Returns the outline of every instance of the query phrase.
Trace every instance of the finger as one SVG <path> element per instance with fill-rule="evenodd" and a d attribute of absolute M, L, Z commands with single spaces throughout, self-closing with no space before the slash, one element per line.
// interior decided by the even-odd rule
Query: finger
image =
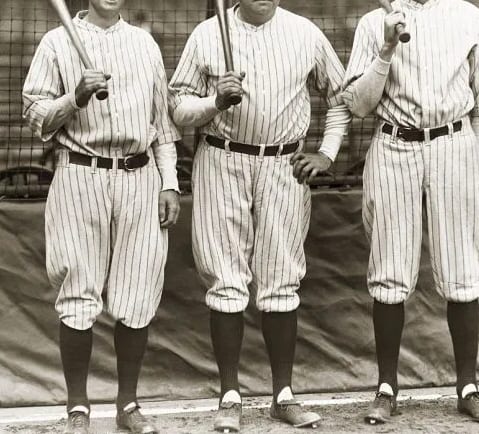
<path fill-rule="evenodd" d="M 303 170 L 303 169 L 309 162 L 307 158 L 305 158 L 299 161 L 294 165 L 293 174 L 296 178 L 298 178 Z"/>
<path fill-rule="evenodd" d="M 229 80 L 225 80 L 219 81 L 217 87 L 220 88 L 231 86 L 242 87 L 242 84 L 240 80 L 234 79 L 227 79 Z"/>
<path fill-rule="evenodd" d="M 308 164 L 302 169 L 298 177 L 298 181 L 301 183 L 302 183 L 306 180 L 313 168 L 314 167 L 310 164 Z"/>
<path fill-rule="evenodd" d="M 319 169 L 315 168 L 310 173 L 307 179 L 307 183 L 310 184 L 318 174 L 319 173 Z"/>
<path fill-rule="evenodd" d="M 179 210 L 177 206 L 167 206 L 166 209 L 166 216 L 165 221 L 161 224 L 160 222 L 160 227 L 165 228 L 169 228 L 173 226 L 176 222 L 178 216 L 178 212 Z"/>
<path fill-rule="evenodd" d="M 234 84 L 230 85 L 220 86 L 218 89 L 219 93 L 226 94 L 224 93 L 239 92 L 243 92 L 243 89 L 241 85 Z"/>
<path fill-rule="evenodd" d="M 166 213 L 166 203 L 164 199 L 160 198 L 159 203 L 159 211 L 160 225 L 165 221 Z"/>
<path fill-rule="evenodd" d="M 227 71 L 220 79 L 220 80 L 224 79 L 228 79 L 233 78 L 241 81 L 242 79 L 242 78 L 241 74 L 235 71 Z"/>
<path fill-rule="evenodd" d="M 298 161 L 303 160 L 301 159 L 305 158 L 305 154 L 299 152 L 295 154 L 294 154 L 290 160 L 291 165 L 292 164 L 294 164 Z"/>

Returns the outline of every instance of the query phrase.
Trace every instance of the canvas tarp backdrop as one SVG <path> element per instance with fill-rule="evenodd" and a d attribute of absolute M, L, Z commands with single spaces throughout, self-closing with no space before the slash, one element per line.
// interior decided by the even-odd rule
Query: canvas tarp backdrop
<path fill-rule="evenodd" d="M 322 191 L 314 193 L 311 225 L 306 245 L 308 270 L 301 289 L 302 306 L 299 311 L 298 339 L 294 377 L 295 392 L 338 391 L 373 388 L 376 380 L 375 358 L 371 316 L 372 303 L 366 289 L 366 272 L 368 249 L 361 222 L 361 190 L 344 191 Z M 54 309 L 56 294 L 49 286 L 45 270 L 44 223 L 44 201 L 1 201 L 0 209 L 0 406 L 14 406 L 64 403 L 65 389 L 58 347 L 58 319 Z M 192 257 L 190 235 L 191 197 L 182 197 L 182 213 L 179 223 L 170 233 L 170 248 L 162 303 L 151 328 L 148 348 L 140 381 L 139 394 L 143 399 L 168 400 L 179 398 L 200 398 L 216 396 L 218 389 L 217 369 L 212 354 L 209 335 L 209 315 L 204 303 L 204 290 L 199 284 Z M 400 383 L 402 387 L 452 384 L 454 380 L 454 361 L 445 318 L 445 303 L 434 291 L 427 250 L 424 243 L 421 271 L 416 292 L 407 305 L 406 322 L 400 361 Z M 260 328 L 260 316 L 252 304 L 247 311 L 245 333 L 241 359 L 240 380 L 243 393 L 250 395 L 270 394 L 270 371 Z M 116 392 L 116 368 L 112 334 L 113 321 L 103 314 L 94 326 L 94 344 L 88 388 L 92 402 L 114 401 Z"/>

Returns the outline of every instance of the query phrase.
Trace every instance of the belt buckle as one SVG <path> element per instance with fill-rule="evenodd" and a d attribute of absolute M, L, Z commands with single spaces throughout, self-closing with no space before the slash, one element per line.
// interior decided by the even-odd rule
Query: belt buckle
<path fill-rule="evenodd" d="M 124 170 L 128 172 L 131 172 L 135 170 L 136 169 L 128 166 L 128 161 L 134 157 L 134 155 L 129 155 L 131 156 L 125 156 L 123 160 Z"/>

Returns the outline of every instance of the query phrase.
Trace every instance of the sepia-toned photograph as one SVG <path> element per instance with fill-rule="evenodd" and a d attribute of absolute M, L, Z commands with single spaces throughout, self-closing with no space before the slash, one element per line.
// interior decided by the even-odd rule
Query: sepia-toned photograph
<path fill-rule="evenodd" d="M 0 15 L 0 434 L 131 434 L 479 433 L 479 391 L 477 377 L 479 324 L 479 0 L 1 0 Z"/>

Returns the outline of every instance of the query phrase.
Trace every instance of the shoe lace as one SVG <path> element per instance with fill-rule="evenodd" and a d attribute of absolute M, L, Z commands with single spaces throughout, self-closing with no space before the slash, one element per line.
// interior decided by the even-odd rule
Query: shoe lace
<path fill-rule="evenodd" d="M 295 401 L 285 401 L 287 402 L 282 402 L 278 403 L 278 405 L 282 411 L 286 411 L 286 412 L 291 414 L 294 415 L 300 414 L 302 411 L 300 403 Z"/>
<path fill-rule="evenodd" d="M 134 424 L 140 424 L 148 422 L 146 420 L 146 419 L 141 412 L 140 412 L 138 407 L 129 412 L 128 411 L 129 416 Z"/>
<path fill-rule="evenodd" d="M 391 407 L 392 405 L 392 396 L 385 394 L 381 392 L 377 392 L 376 395 L 376 402 L 377 406 L 386 407 Z"/>
<path fill-rule="evenodd" d="M 86 423 L 87 419 L 87 418 L 86 414 L 80 411 L 76 412 L 72 412 L 71 415 L 71 423 L 73 427 L 78 428 L 84 427 Z"/>
<path fill-rule="evenodd" d="M 468 395 L 467 398 L 468 399 L 472 400 L 477 401 L 479 402 L 479 391 L 475 391 L 477 392 L 473 392 Z"/>

